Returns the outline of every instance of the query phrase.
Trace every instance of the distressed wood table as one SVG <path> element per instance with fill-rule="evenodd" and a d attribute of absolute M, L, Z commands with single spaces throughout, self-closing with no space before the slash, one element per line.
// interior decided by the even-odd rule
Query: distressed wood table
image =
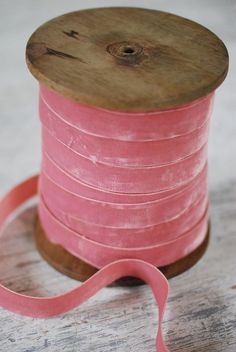
<path fill-rule="evenodd" d="M 197 2 L 191 1 L 180 1 L 175 4 L 168 0 L 164 5 L 161 1 L 149 2 L 153 7 L 183 15 L 199 22 L 216 32 L 227 44 L 231 58 L 231 66 L 228 79 L 217 95 L 212 122 L 209 157 L 210 163 L 211 235 L 208 251 L 195 267 L 170 281 L 171 290 L 163 327 L 167 343 L 172 352 L 216 352 L 236 352 L 236 277 L 235 273 L 236 261 L 236 168 L 235 157 L 236 143 L 235 139 L 236 127 L 235 113 L 236 109 L 235 93 L 236 51 L 235 29 L 233 29 L 236 8 L 232 1 L 225 3 L 214 1 L 214 10 L 212 1 Z M 145 286 L 132 288 L 116 287 L 105 289 L 79 308 L 59 317 L 44 320 L 22 317 L 0 308 L 0 351 L 25 352 L 53 351 L 80 352 L 94 351 L 99 352 L 128 351 L 155 351 L 156 317 L 156 307 L 150 289 Z M 37 88 L 27 72 L 23 56 L 25 43 L 32 30 L 45 20 L 61 13 L 79 8 L 78 1 L 62 2 L 41 0 L 39 4 L 26 0 L 22 2 L 1 1 L 1 45 L 0 49 L 2 61 L 1 70 L 0 102 L 1 106 L 0 155 L 0 176 L 1 194 L 18 181 L 38 170 L 40 154 L 39 129 L 37 118 Z M 8 287 L 22 293 L 44 296 L 63 292 L 78 285 L 77 281 L 68 278 L 55 271 L 42 259 L 36 250 L 33 238 L 35 207 L 33 206 L 20 214 L 5 230 L 1 238 L 0 255 L 0 274 L 1 282 Z M 89 6 L 93 7 L 101 3 L 92 0 Z M 136 6 L 145 6 L 140 2 L 136 1 Z"/>

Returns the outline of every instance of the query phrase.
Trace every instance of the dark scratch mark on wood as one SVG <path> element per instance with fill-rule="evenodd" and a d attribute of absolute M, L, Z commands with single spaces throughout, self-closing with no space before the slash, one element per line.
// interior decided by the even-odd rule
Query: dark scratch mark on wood
<path fill-rule="evenodd" d="M 74 56 L 66 53 L 64 53 L 60 51 L 58 51 L 54 49 L 46 47 L 47 52 L 46 53 L 46 54 L 56 56 L 63 58 L 78 59 Z"/>
<path fill-rule="evenodd" d="M 69 37 L 73 38 L 78 40 L 79 32 L 72 30 L 70 31 L 63 31 L 63 33 Z"/>
<path fill-rule="evenodd" d="M 42 56 L 46 55 L 55 56 L 64 59 L 69 59 L 76 60 L 82 63 L 87 64 L 84 60 L 78 57 L 50 48 L 45 45 L 45 43 L 31 43 L 27 45 L 27 50 L 28 58 L 32 63 L 36 60 L 40 59 Z"/>
<path fill-rule="evenodd" d="M 86 62 L 79 58 L 74 56 L 57 50 L 50 48 L 46 47 L 47 51 L 46 54 L 48 55 L 52 55 L 62 58 L 67 58 L 80 61 L 80 62 L 85 63 L 86 63 Z"/>

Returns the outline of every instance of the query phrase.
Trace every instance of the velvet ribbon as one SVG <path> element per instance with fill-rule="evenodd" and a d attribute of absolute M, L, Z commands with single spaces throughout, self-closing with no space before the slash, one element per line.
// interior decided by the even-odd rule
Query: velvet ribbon
<path fill-rule="evenodd" d="M 207 145 L 209 122 L 213 99 L 213 93 L 192 103 L 173 109 L 143 113 L 134 113 L 114 111 L 82 105 L 69 100 L 41 85 L 39 109 L 42 126 L 42 158 L 40 179 L 36 176 L 13 188 L 0 202 L 0 224 L 3 225 L 11 213 L 26 200 L 39 193 L 39 215 L 42 227 L 50 241 L 61 245 L 69 252 L 100 270 L 77 288 L 59 296 L 44 298 L 21 295 L 0 285 L 0 305 L 14 312 L 35 317 L 47 317 L 63 313 L 81 304 L 103 287 L 124 276 L 132 276 L 140 278 L 150 285 L 159 308 L 157 342 L 157 351 L 163 352 L 168 350 L 164 342 L 161 325 L 168 294 L 168 281 L 156 267 L 171 264 L 191 253 L 203 242 L 207 232 L 208 221 L 207 168 Z"/>

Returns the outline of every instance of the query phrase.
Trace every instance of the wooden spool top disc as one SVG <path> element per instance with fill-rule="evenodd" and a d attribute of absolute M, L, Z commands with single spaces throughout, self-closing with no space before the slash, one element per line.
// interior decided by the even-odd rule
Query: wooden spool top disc
<path fill-rule="evenodd" d="M 29 69 L 36 78 L 47 86 L 65 97 L 70 98 L 81 103 L 108 109 L 131 112 L 150 111 L 178 106 L 202 97 L 217 88 L 225 78 L 228 67 L 228 54 L 223 42 L 214 34 L 204 27 L 194 22 L 172 14 L 140 8 L 126 7 L 112 7 L 91 9 L 69 13 L 51 20 L 40 27 L 33 33 L 27 45 L 26 56 Z"/>

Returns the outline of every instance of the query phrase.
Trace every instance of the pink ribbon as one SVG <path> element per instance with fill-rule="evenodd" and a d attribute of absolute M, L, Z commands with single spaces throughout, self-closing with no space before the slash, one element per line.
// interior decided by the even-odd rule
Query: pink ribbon
<path fill-rule="evenodd" d="M 100 270 L 77 288 L 63 295 L 46 298 L 39 298 L 20 295 L 0 285 L 0 306 L 18 313 L 36 317 L 46 317 L 66 312 L 82 303 L 103 287 L 124 276 L 134 276 L 142 279 L 150 285 L 159 308 L 157 343 L 157 351 L 162 352 L 167 351 L 162 334 L 161 325 L 168 294 L 168 281 L 156 267 L 171 264 L 191 253 L 203 242 L 207 232 L 208 219 L 207 172 L 207 141 L 210 116 L 213 98 L 212 94 L 179 108 L 149 113 L 131 113 L 111 111 L 84 106 L 64 98 L 42 86 L 40 86 L 40 117 L 42 125 L 43 153 L 39 186 L 39 214 L 41 223 L 50 241 L 61 245 L 71 253 Z M 0 203 L 0 223 L 3 224 L 8 216 L 22 203 L 37 193 L 37 176 L 17 186 L 8 193 Z"/>
<path fill-rule="evenodd" d="M 77 307 L 94 295 L 101 289 L 118 279 L 125 276 L 133 276 L 141 279 L 151 286 L 158 308 L 158 330 L 156 340 L 157 351 L 162 352 L 168 351 L 163 338 L 162 329 L 162 323 L 167 300 L 169 287 L 167 279 L 164 276 L 156 267 L 148 263 L 138 259 L 124 259 L 117 260 L 105 266 L 78 287 L 67 292 L 61 295 L 49 297 L 41 297 L 27 296 L 13 291 L 0 284 L 0 303 L 1 307 L 9 310 L 15 313 L 37 318 L 45 318 L 55 316 L 69 311 Z M 30 198 L 37 194 L 37 184 L 38 176 L 35 176 L 14 187 L 0 202 L 0 226 L 3 226 L 8 217 L 21 205 Z"/>

